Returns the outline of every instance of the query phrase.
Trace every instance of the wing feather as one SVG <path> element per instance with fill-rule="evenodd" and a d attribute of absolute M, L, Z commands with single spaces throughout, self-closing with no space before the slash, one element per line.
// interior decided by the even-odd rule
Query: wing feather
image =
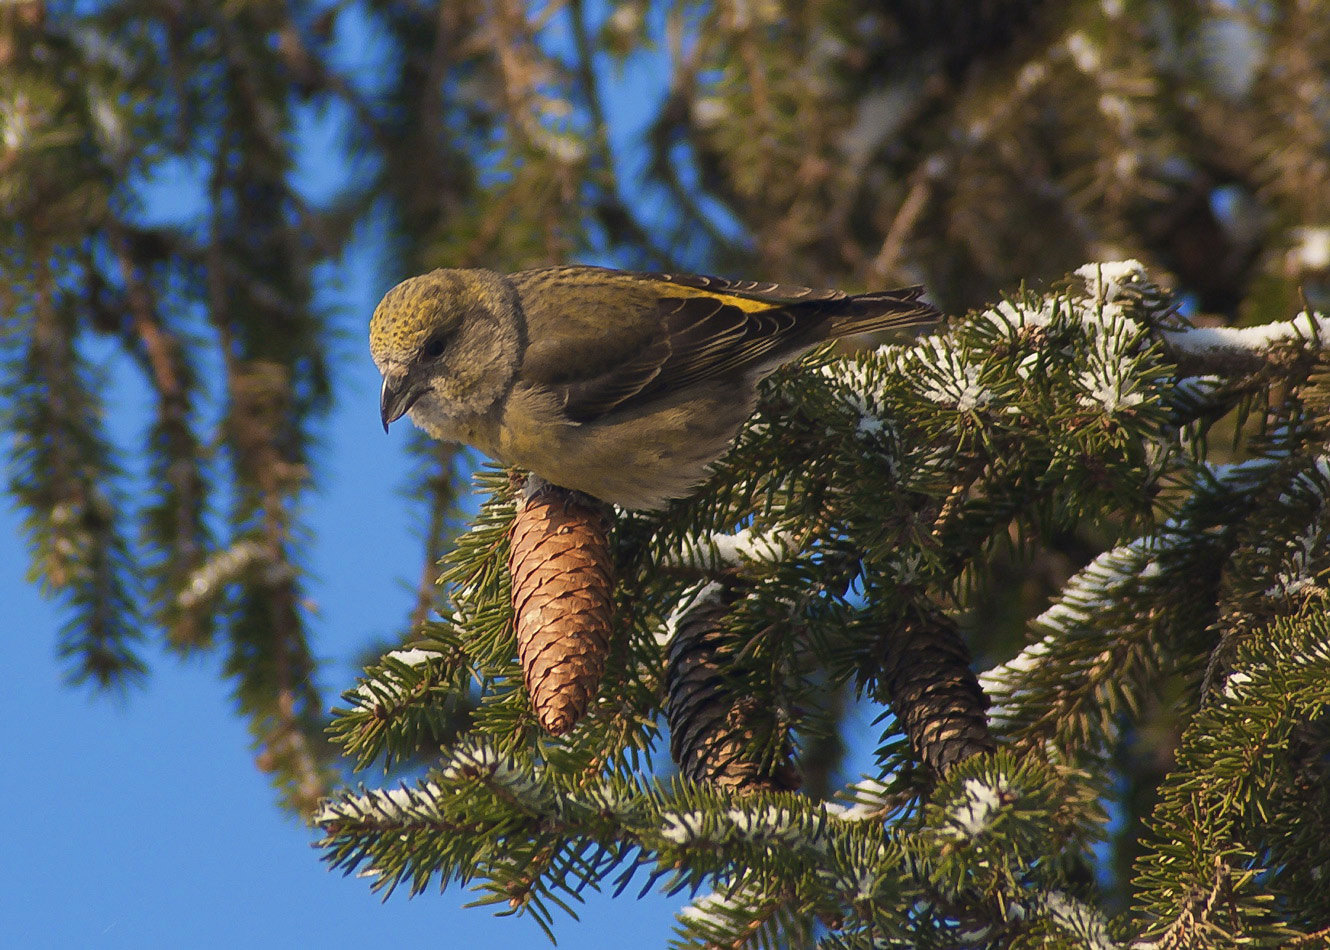
<path fill-rule="evenodd" d="M 581 423 L 639 410 L 708 380 L 729 379 L 738 384 L 762 375 L 820 341 L 843 334 L 930 322 L 938 316 L 932 308 L 918 301 L 922 288 L 851 296 L 839 291 L 694 275 L 631 273 L 591 267 L 554 267 L 514 274 L 528 317 L 530 342 L 522 373 L 528 381 L 548 387 L 562 400 L 569 419 Z M 569 299 L 579 302 L 575 312 L 566 308 Z"/>
<path fill-rule="evenodd" d="M 790 349 L 791 333 L 799 324 L 792 313 L 779 308 L 752 313 L 710 297 L 662 298 L 659 303 L 659 334 L 633 359 L 607 372 L 560 387 L 569 417 L 582 423 L 639 407 L 711 379 L 731 377 L 737 382 L 767 362 L 767 355 Z"/>
<path fill-rule="evenodd" d="M 645 273 L 637 276 L 650 280 L 656 280 L 679 286 L 739 297 L 770 304 L 785 304 L 815 301 L 828 301 L 845 299 L 849 295 L 839 290 L 819 290 L 795 285 L 745 280 L 734 280 L 706 275 L 659 273 Z"/>

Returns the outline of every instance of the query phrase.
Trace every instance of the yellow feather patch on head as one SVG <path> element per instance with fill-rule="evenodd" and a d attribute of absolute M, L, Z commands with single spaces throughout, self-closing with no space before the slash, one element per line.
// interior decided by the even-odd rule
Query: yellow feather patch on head
<path fill-rule="evenodd" d="M 431 273 L 407 279 L 389 290 L 376 308 L 371 320 L 369 335 L 371 351 L 375 357 L 401 360 L 418 349 L 427 337 L 442 324 L 466 290 L 455 272 L 437 270 Z"/>

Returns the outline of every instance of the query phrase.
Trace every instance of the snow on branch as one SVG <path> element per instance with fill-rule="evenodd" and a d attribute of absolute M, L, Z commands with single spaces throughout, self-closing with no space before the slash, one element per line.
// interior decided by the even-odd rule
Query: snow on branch
<path fill-rule="evenodd" d="M 1156 559 L 1171 543 L 1161 536 L 1152 535 L 1135 539 L 1101 554 L 1068 581 L 1057 601 L 1031 622 L 1033 628 L 1045 631 L 1044 637 L 1025 648 L 1013 658 L 979 675 L 979 682 L 994 704 L 989 710 L 990 719 L 995 723 L 1007 717 L 1002 700 L 1016 698 L 1030 674 L 1048 663 L 1051 654 L 1062 639 L 1072 632 L 1087 627 L 1097 627 L 1107 610 L 1117 602 L 1123 586 L 1160 571 Z M 1170 542 L 1177 543 L 1182 537 L 1177 534 Z"/>
<path fill-rule="evenodd" d="M 1198 534 L 1198 529 L 1182 518 L 1167 520 L 1156 533 L 1136 538 L 1100 554 L 1067 582 L 1058 600 L 1030 622 L 1032 627 L 1046 631 L 1045 637 L 1027 647 L 1013 659 L 997 666 L 980 675 L 980 681 L 989 695 L 1009 688 L 1042 663 L 1055 639 L 1078 627 L 1094 623 L 1101 619 L 1104 610 L 1116 603 L 1124 586 L 1157 577 L 1162 571 L 1160 558 Z M 1214 464 L 1201 466 L 1197 471 L 1215 489 L 1249 494 L 1257 490 L 1276 465 L 1270 458 L 1256 458 L 1235 464 Z"/>
<path fill-rule="evenodd" d="M 1186 376 L 1213 373 L 1229 375 L 1253 372 L 1262 368 L 1269 362 L 1272 351 L 1286 344 L 1296 344 L 1305 349 L 1320 350 L 1330 338 L 1330 320 L 1319 312 L 1303 311 L 1290 320 L 1249 327 L 1202 327 L 1161 331 L 1162 338 L 1171 357 Z"/>
<path fill-rule="evenodd" d="M 1114 604 L 1121 589 L 1139 579 L 1158 572 L 1157 557 L 1165 549 L 1167 542 L 1158 535 L 1136 539 L 1099 555 L 1067 583 L 1061 596 L 1057 601 L 1032 621 L 1032 625 L 1056 636 L 1076 627 L 1091 623 L 1104 610 Z"/>
<path fill-rule="evenodd" d="M 823 810 L 832 817 L 847 822 L 855 822 L 880 819 L 892 809 L 900 805 L 899 796 L 895 794 L 880 780 L 873 778 L 864 778 L 848 787 L 840 796 L 853 803 L 848 805 L 838 802 L 828 801 L 823 803 Z"/>
<path fill-rule="evenodd" d="M 799 548 L 796 539 L 786 534 L 744 528 L 732 533 L 713 533 L 686 537 L 678 549 L 667 554 L 660 563 L 665 566 L 713 573 L 754 563 L 777 563 L 793 553 Z"/>
<path fill-rule="evenodd" d="M 947 809 L 944 833 L 958 840 L 969 840 L 979 837 L 992 826 L 1012 794 L 1011 788 L 1004 776 L 999 775 L 994 783 L 975 777 L 967 778 L 964 782 L 961 796 Z"/>
<path fill-rule="evenodd" d="M 1149 347 L 1151 329 L 1180 325 L 1171 303 L 1135 260 L 1086 265 L 1075 272 L 1082 282 L 1062 292 L 1038 295 L 1024 291 L 974 314 L 941 333 L 829 364 L 820 370 L 843 403 L 859 414 L 858 433 L 885 433 L 900 441 L 887 419 L 900 418 L 901 402 L 933 405 L 950 411 L 914 413 L 962 430 L 1007 428 L 1017 419 L 1046 417 L 1050 396 L 1069 418 L 1089 409 L 1103 416 L 1139 419 L 1168 400 L 1171 374 Z"/>
<path fill-rule="evenodd" d="M 1133 258 L 1120 261 L 1089 263 L 1081 266 L 1073 273 L 1085 281 L 1087 290 L 1091 298 L 1101 303 L 1110 302 L 1121 296 L 1125 288 L 1131 285 L 1143 285 L 1146 280 L 1146 273 L 1142 264 Z"/>
<path fill-rule="evenodd" d="M 391 651 L 383 656 L 371 671 L 371 675 L 343 696 L 362 707 L 404 699 L 416 687 L 418 677 L 403 676 L 404 668 L 421 667 L 431 659 L 441 657 L 439 652 L 418 648 Z"/>
<path fill-rule="evenodd" d="M 736 918 L 741 918 L 747 914 L 753 905 L 755 894 L 740 891 L 727 895 L 714 892 L 702 895 L 681 910 L 678 915 L 679 919 L 687 925 L 709 927 L 723 927 L 730 926 Z"/>
<path fill-rule="evenodd" d="M 400 823 L 424 819 L 433 814 L 442 790 L 433 783 L 421 783 L 415 787 L 401 786 L 397 788 L 372 790 L 362 794 L 347 794 L 325 801 L 313 819 L 316 824 L 325 825 L 346 821 L 371 824 Z"/>
<path fill-rule="evenodd" d="M 1101 914 L 1091 906 L 1062 891 L 1054 891 L 1042 896 L 1036 905 L 1037 909 L 1068 935 L 1080 940 L 1082 946 L 1092 950 L 1120 950 L 1121 945 L 1112 938 L 1109 928 Z"/>
<path fill-rule="evenodd" d="M 458 808 L 457 790 L 464 786 L 480 786 L 501 794 L 506 801 L 519 803 L 528 810 L 539 811 L 550 805 L 550 796 L 542 783 L 539 771 L 523 767 L 486 744 L 474 742 L 459 745 L 444 759 L 435 781 L 423 781 L 413 786 L 371 790 L 360 794 L 348 793 L 324 802 L 314 819 L 315 823 L 326 825 L 344 821 L 375 824 L 428 824 Z"/>
<path fill-rule="evenodd" d="M 1310 342 L 1319 346 L 1322 340 L 1330 336 L 1330 321 L 1318 312 L 1303 311 L 1291 320 L 1244 328 L 1224 327 L 1201 327 L 1163 333 L 1174 352 L 1195 355 L 1207 355 L 1225 351 L 1240 351 L 1252 353 L 1266 350 L 1278 343 L 1289 341 Z"/>
<path fill-rule="evenodd" d="M 214 553 L 189 575 L 176 597 L 176 605 L 184 610 L 191 610 L 218 596 L 226 585 L 237 582 L 257 565 L 266 566 L 271 560 L 271 552 L 266 546 L 253 539 L 241 539 L 224 549 Z M 59 523 L 59 509 L 52 514 L 52 521 Z"/>
<path fill-rule="evenodd" d="M 661 818 L 663 822 L 658 831 L 661 838 L 679 847 L 742 845 L 769 852 L 800 852 L 806 855 L 821 855 L 827 851 L 831 830 L 827 822 L 828 815 L 820 809 L 798 808 L 759 803 L 736 803 L 721 812 L 692 809 L 662 811 Z"/>

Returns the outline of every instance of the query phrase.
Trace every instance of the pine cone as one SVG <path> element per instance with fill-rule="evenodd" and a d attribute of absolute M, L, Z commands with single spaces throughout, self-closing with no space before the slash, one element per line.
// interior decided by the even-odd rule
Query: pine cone
<path fill-rule="evenodd" d="M 595 695 L 609 649 L 613 585 L 608 533 L 610 520 L 602 504 L 582 493 L 556 487 L 532 476 L 510 531 L 509 571 L 519 656 L 532 707 L 541 726 L 555 736 L 572 730 Z"/>
<path fill-rule="evenodd" d="M 742 672 L 733 666 L 738 647 L 720 623 L 735 597 L 732 591 L 718 586 L 702 596 L 681 617 L 670 645 L 666 674 L 666 708 L 671 734 L 671 753 L 682 774 L 691 781 L 711 783 L 743 793 L 761 790 L 792 790 L 799 787 L 800 775 L 790 760 L 792 751 L 787 732 L 772 708 L 753 696 L 739 696 L 734 686 L 743 680 Z"/>
<path fill-rule="evenodd" d="M 883 652 L 879 684 L 897 720 L 922 761 L 940 775 L 952 765 L 978 753 L 992 751 L 995 746 L 988 729 L 986 711 L 988 702 L 970 666 L 970 655 L 952 620 L 938 611 L 908 618 L 879 643 Z"/>

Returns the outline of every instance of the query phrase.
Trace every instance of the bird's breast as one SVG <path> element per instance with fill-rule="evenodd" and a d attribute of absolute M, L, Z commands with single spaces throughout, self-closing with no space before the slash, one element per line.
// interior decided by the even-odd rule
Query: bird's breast
<path fill-rule="evenodd" d="M 514 388 L 498 433 L 499 443 L 495 451 L 484 450 L 505 463 L 533 471 L 547 480 L 629 508 L 658 508 L 670 498 L 685 496 L 706 474 L 706 466 L 725 451 L 740 425 L 753 410 L 754 397 L 751 385 L 703 388 L 627 418 L 613 417 L 579 424 L 568 421 L 554 396 L 546 390 Z"/>
<path fill-rule="evenodd" d="M 571 432 L 578 427 L 565 417 L 556 397 L 547 390 L 519 384 L 511 390 L 500 415 L 486 434 L 491 440 L 491 447 L 477 446 L 505 463 L 523 467 L 539 472 L 551 462 L 567 454 Z"/>

